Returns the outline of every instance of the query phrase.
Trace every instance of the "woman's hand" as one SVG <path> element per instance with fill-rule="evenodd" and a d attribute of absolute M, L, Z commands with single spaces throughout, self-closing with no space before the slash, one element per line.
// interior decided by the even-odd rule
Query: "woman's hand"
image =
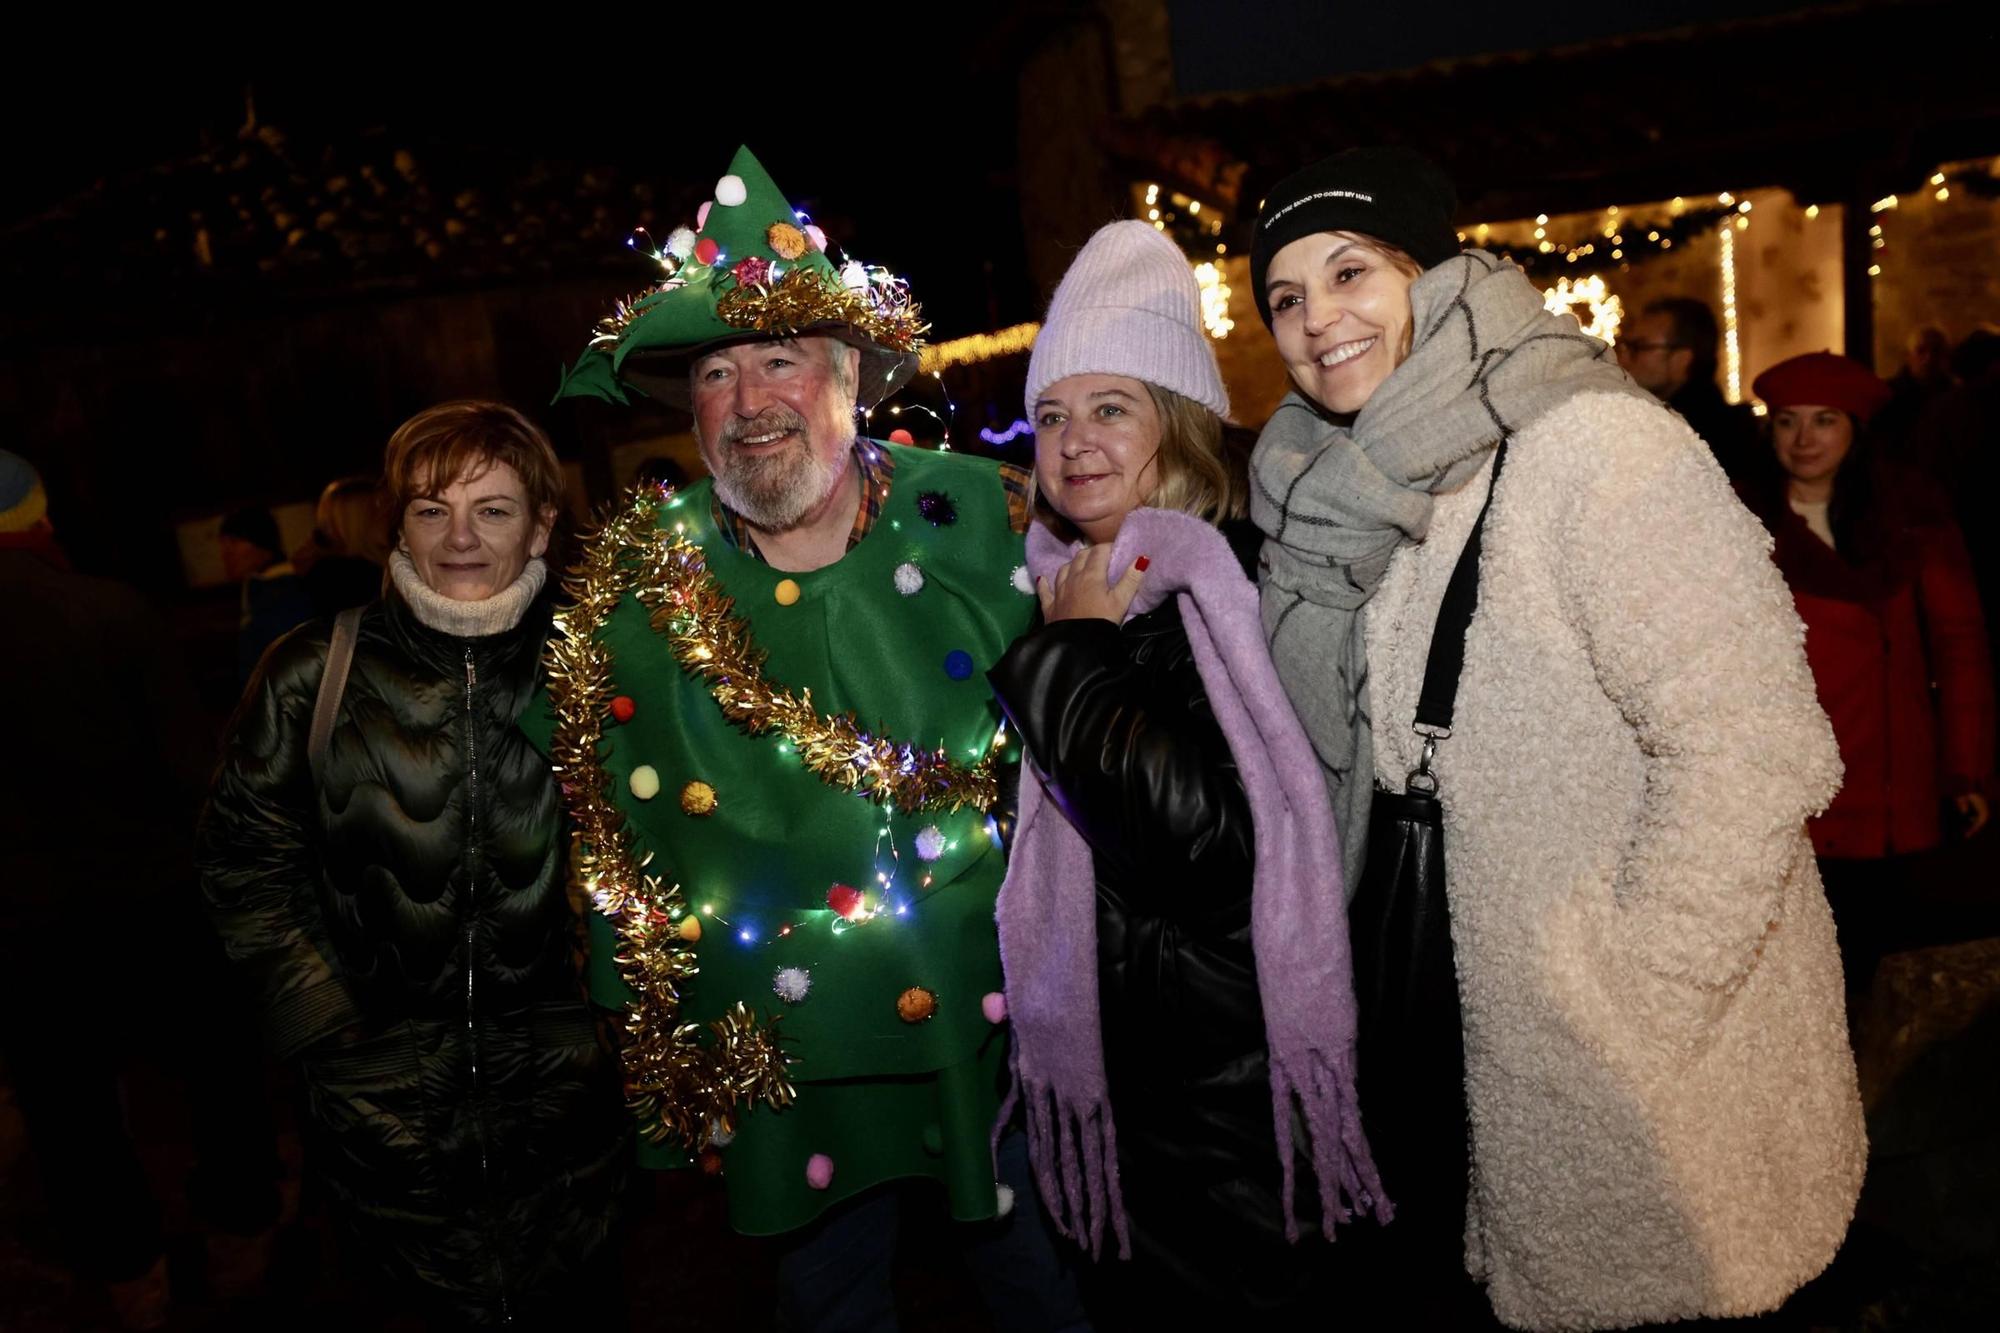
<path fill-rule="evenodd" d="M 1099 617 L 1117 624 L 1122 622 L 1141 585 L 1150 559 L 1141 555 L 1113 585 L 1109 580 L 1110 545 L 1099 544 L 1086 547 L 1050 579 L 1046 576 L 1037 580 L 1037 589 L 1045 622 Z"/>
<path fill-rule="evenodd" d="M 1965 793 L 1954 798 L 1955 805 L 1964 820 L 1960 835 L 1968 839 L 1985 826 L 1990 817 L 1990 807 L 1986 797 L 1977 793 Z"/>

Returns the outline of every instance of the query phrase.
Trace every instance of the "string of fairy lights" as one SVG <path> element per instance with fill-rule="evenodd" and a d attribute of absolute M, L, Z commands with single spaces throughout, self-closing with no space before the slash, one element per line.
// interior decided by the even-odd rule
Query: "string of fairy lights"
<path fill-rule="evenodd" d="M 835 885 L 828 904 L 832 911 L 826 926 L 836 936 L 877 921 L 894 921 L 911 916 L 913 903 L 921 907 L 922 899 L 913 895 L 934 885 L 934 874 L 926 867 L 913 887 L 904 884 L 902 857 L 886 814 L 877 832 L 872 857 L 876 884 L 867 889 L 850 888 L 850 896 L 840 896 L 837 891 L 851 886 Z M 762 949 L 780 942 L 806 926 L 808 918 L 801 916 L 771 929 L 761 929 L 748 913 L 731 919 L 718 912 L 714 903 L 705 901 L 698 906 L 690 905 L 685 913 L 726 929 L 740 946 Z M 960 840 L 946 836 L 934 825 L 928 825 L 917 836 L 918 858 L 927 863 L 957 850 Z M 996 848 L 1001 844 L 996 821 L 989 815 L 986 820 L 986 835 Z M 1005 726 L 995 736 L 993 748 L 997 751 L 1005 745 Z M 779 750 L 788 754 L 791 747 L 781 742 Z"/>

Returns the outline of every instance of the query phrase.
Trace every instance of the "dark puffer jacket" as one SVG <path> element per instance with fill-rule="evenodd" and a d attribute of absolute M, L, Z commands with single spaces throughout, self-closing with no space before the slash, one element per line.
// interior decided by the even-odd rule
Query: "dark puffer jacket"
<path fill-rule="evenodd" d="M 1103 1044 L 1134 1263 L 1098 1265 L 1099 1317 L 1184 1319 L 1229 1313 L 1273 1318 L 1307 1309 L 1330 1256 L 1316 1237 L 1317 1203 L 1309 1184 L 1296 1192 L 1305 1243 L 1290 1247 L 1285 1239 L 1264 1023 L 1251 938 L 1254 840 L 1249 800 L 1199 673 L 1177 605 L 1172 600 L 1119 626 L 1098 618 L 1041 625 L 1012 646 L 988 676 L 1036 767 L 1049 775 L 1051 794 L 1092 849 L 1096 882 L 1097 949 Z M 1223 527 L 1247 572 L 1262 538 L 1249 524 Z M 1299 1180 L 1312 1180 L 1312 1167 L 1300 1159 Z"/>
<path fill-rule="evenodd" d="M 425 627 L 393 591 L 368 609 L 317 791 L 307 757 L 310 722 L 328 648 L 329 625 L 314 622 L 276 644 L 238 707 L 199 836 L 204 891 L 228 948 L 258 979 L 279 1052 L 302 1059 L 310 1108 L 311 1158 L 363 1251 L 416 1288 L 447 1320 L 476 1324 L 539 1322 L 606 1237 L 629 1138 L 612 1056 L 599 1047 L 570 956 L 574 920 L 564 889 L 565 847 L 557 791 L 546 762 L 515 725 L 537 693 L 540 654 L 551 616 L 544 597 L 510 633 L 464 640 Z"/>

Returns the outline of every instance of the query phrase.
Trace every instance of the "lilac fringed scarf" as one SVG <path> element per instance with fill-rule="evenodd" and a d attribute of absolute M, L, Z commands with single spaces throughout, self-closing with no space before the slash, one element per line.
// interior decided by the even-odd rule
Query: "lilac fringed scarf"
<path fill-rule="evenodd" d="M 1247 791 L 1256 842 L 1251 929 L 1264 1017 L 1287 1237 L 1294 1241 L 1293 1100 L 1308 1131 L 1326 1234 L 1361 1210 L 1392 1217 L 1362 1131 L 1355 1087 L 1356 1018 L 1338 842 L 1319 765 L 1274 670 L 1261 628 L 1257 594 L 1221 534 L 1201 519 L 1144 507 L 1128 515 L 1112 548 L 1110 570 L 1120 574 L 1141 554 L 1151 562 L 1131 614 L 1143 614 L 1177 593 L 1187 636 L 1209 699 Z M 1024 1099 L 1031 1154 L 1043 1196 L 1059 1230 L 1098 1255 L 1107 1218 L 1116 1234 L 1121 1258 L 1130 1255 L 1100 1031 L 1092 852 L 1036 780 L 1023 774 L 1016 839 L 997 909 L 1016 1081 L 999 1121 L 1004 1126 L 1017 1096 Z M 1027 541 L 1029 571 L 1052 577 L 1076 552 L 1037 523 Z"/>

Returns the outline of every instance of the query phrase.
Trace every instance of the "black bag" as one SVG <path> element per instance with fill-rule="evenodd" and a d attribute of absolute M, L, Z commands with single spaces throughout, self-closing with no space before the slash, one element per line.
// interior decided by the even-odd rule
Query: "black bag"
<path fill-rule="evenodd" d="M 1425 737 L 1422 758 L 1400 793 L 1378 786 L 1371 808 L 1368 845 L 1361 882 L 1349 912 L 1358 1019 L 1358 1078 L 1366 1128 L 1383 1184 L 1397 1211 L 1387 1234 L 1409 1267 L 1442 1271 L 1447 1262 L 1460 1273 L 1468 1157 L 1462 1028 L 1445 885 L 1445 858 L 1438 781 L 1431 767 L 1438 742 L 1449 737 L 1468 626 L 1477 602 L 1478 563 L 1491 489 L 1450 578 L 1434 628 L 1414 726 Z M 1507 448 L 1501 443 L 1491 476 L 1496 483 Z"/>

